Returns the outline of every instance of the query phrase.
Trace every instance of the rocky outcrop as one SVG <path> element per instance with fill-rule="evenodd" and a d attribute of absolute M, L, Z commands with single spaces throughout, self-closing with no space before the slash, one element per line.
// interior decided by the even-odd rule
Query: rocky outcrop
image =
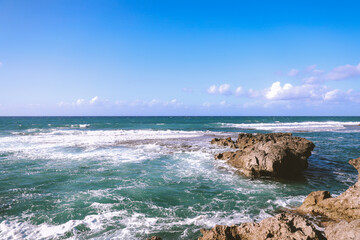
<path fill-rule="evenodd" d="M 332 221 L 332 223 L 326 227 L 325 232 L 327 239 L 332 240 L 347 239 L 351 240 L 360 239 L 360 158 L 359 158 L 348 161 L 357 169 L 359 173 L 358 180 L 355 185 L 351 186 L 343 193 L 337 197 L 333 198 L 331 197 L 329 192 L 325 191 L 318 191 L 310 193 L 304 201 L 302 205 L 298 208 L 298 212 L 302 214 L 308 214 L 324 216 L 329 220 L 326 221 Z"/>
<path fill-rule="evenodd" d="M 266 239 L 289 240 L 315 240 L 326 239 L 310 222 L 303 217 L 287 213 L 282 213 L 270 218 L 265 219 L 259 223 L 244 223 L 238 226 L 226 226 L 218 225 L 209 230 L 202 229 L 201 232 L 204 235 L 197 240 L 262 240 Z"/>
<path fill-rule="evenodd" d="M 360 219 L 355 220 L 350 222 L 342 221 L 338 223 L 334 223 L 329 226 L 325 229 L 325 233 L 328 240 L 343 240 L 341 239 L 348 240 L 359 240 L 360 238 Z"/>
<path fill-rule="evenodd" d="M 291 133 L 272 133 L 268 134 L 239 134 L 238 138 L 235 142 L 230 139 L 232 138 L 222 139 L 213 139 L 211 143 L 223 146 L 227 146 L 238 150 L 234 152 L 226 152 L 215 155 L 215 159 L 227 160 L 228 163 L 238 169 L 239 171 L 247 176 L 256 177 L 268 176 L 273 177 L 283 177 L 287 178 L 299 175 L 308 165 L 307 160 L 315 146 L 312 142 L 306 139 L 298 137 L 294 137 Z"/>
<path fill-rule="evenodd" d="M 339 196 L 335 198 L 330 197 L 330 193 L 326 191 L 319 191 L 310 193 L 303 203 L 297 210 L 301 213 L 306 213 L 324 216 L 332 220 L 337 221 L 344 220 L 349 222 L 360 218 L 360 174 L 358 180 L 356 184 L 352 186 Z M 360 158 L 349 160 L 349 163 L 355 167 L 360 173 Z"/>

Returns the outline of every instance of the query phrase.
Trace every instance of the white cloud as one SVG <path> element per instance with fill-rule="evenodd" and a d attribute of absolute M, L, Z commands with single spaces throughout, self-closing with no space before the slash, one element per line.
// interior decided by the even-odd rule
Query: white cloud
<path fill-rule="evenodd" d="M 68 102 L 60 101 L 58 104 L 59 107 L 84 107 L 88 108 L 97 106 L 98 107 L 110 108 L 115 107 L 174 107 L 172 108 L 184 106 L 185 108 L 184 104 L 176 99 L 173 99 L 169 101 L 164 101 L 157 99 L 153 99 L 149 101 L 137 100 L 130 101 L 120 100 L 114 101 L 112 102 L 108 100 L 102 100 L 97 96 L 94 97 L 88 101 L 84 99 L 78 99 L 74 102 L 72 104 L 66 103 Z"/>
<path fill-rule="evenodd" d="M 218 90 L 220 94 L 225 95 L 231 95 L 232 93 L 230 89 L 230 85 L 228 84 L 224 84 L 220 85 Z"/>
<path fill-rule="evenodd" d="M 349 64 L 342 66 L 340 66 L 335 68 L 326 75 L 326 80 L 341 80 L 345 79 L 354 78 L 360 76 L 360 62 L 358 65 L 354 66 Z"/>
<path fill-rule="evenodd" d="M 263 90 L 256 91 L 249 89 L 249 97 L 254 97 L 259 99 L 263 98 L 269 101 L 265 103 L 264 107 L 267 107 L 271 105 L 275 102 L 283 101 L 286 102 L 300 102 L 315 104 L 319 104 L 327 102 L 332 102 L 336 103 L 345 102 L 360 102 L 360 92 L 354 91 L 351 89 L 345 91 L 338 89 L 330 89 L 325 86 L 309 84 L 305 84 L 297 86 L 294 86 L 289 83 L 287 83 L 282 86 L 280 82 L 274 82 L 271 87 Z"/>
<path fill-rule="evenodd" d="M 99 100 L 98 96 L 96 96 L 92 98 L 89 102 L 90 105 L 92 105 L 96 104 Z"/>
<path fill-rule="evenodd" d="M 265 94 L 265 98 L 271 100 L 285 100 L 296 99 L 313 98 L 318 96 L 316 93 L 314 85 L 306 84 L 298 86 L 294 86 L 289 83 L 287 83 L 283 86 L 282 87 L 280 82 L 274 82 L 271 87 L 267 90 Z"/>
<path fill-rule="evenodd" d="M 298 75 L 300 71 L 297 69 L 291 69 L 287 75 L 292 77 Z"/>
<path fill-rule="evenodd" d="M 232 93 L 231 88 L 230 90 L 230 85 L 228 84 L 223 84 L 218 87 L 215 85 L 210 86 L 207 90 L 208 93 L 211 94 L 216 94 L 227 95 L 231 95 Z"/>
<path fill-rule="evenodd" d="M 77 99 L 75 103 L 72 104 L 78 106 L 84 105 L 85 101 L 84 99 Z"/>
<path fill-rule="evenodd" d="M 310 83 L 314 83 L 323 81 L 327 81 L 344 80 L 353 78 L 360 77 L 360 63 L 357 65 L 352 65 L 348 64 L 343 66 L 339 66 L 330 71 L 326 73 L 325 71 L 317 69 L 312 69 L 311 71 L 311 75 L 303 79 L 304 82 Z"/>
<path fill-rule="evenodd" d="M 217 86 L 215 85 L 213 85 L 209 87 L 207 91 L 209 94 L 216 94 L 217 92 Z"/>
<path fill-rule="evenodd" d="M 338 89 L 334 89 L 325 93 L 323 96 L 323 100 L 326 102 L 332 102 L 336 103 L 345 102 L 356 102 L 356 103 L 360 102 L 360 92 L 356 91 L 355 91 L 352 89 L 346 90 L 348 91 L 343 91 Z"/>
<path fill-rule="evenodd" d="M 340 96 L 338 95 L 342 92 L 338 89 L 334 89 L 336 90 L 333 90 L 326 92 L 323 99 L 325 100 L 323 101 L 329 101 L 337 99 Z"/>
<path fill-rule="evenodd" d="M 161 103 L 161 101 L 157 99 L 152 99 L 149 103 L 148 101 L 148 105 L 151 107 L 157 105 Z"/>
<path fill-rule="evenodd" d="M 244 91 L 242 87 L 240 86 L 236 88 L 235 93 L 238 97 L 239 96 L 243 95 Z"/>
<path fill-rule="evenodd" d="M 0 63 L 0 67 L 2 67 L 3 63 L 1 61 Z"/>

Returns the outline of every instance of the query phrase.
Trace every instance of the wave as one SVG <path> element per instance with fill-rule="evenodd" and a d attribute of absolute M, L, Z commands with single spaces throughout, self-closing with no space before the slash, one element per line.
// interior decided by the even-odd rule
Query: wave
<path fill-rule="evenodd" d="M 69 126 L 72 128 L 89 128 L 90 126 L 90 124 L 73 124 Z"/>
<path fill-rule="evenodd" d="M 195 151 L 208 148 L 208 142 L 212 137 L 221 135 L 221 133 L 214 133 L 206 131 L 188 131 L 166 130 L 95 130 L 65 129 L 53 128 L 29 133 L 17 132 L 13 132 L 11 136 L 0 137 L 0 154 L 11 155 L 13 159 L 69 159 L 73 160 L 90 159 L 98 158 L 99 159 L 119 161 L 139 161 L 156 158 L 164 154 L 168 154 L 172 152 Z M 199 138 L 207 138 L 203 141 L 199 141 Z"/>
<path fill-rule="evenodd" d="M 360 122 L 349 122 L 331 121 L 319 122 L 315 121 L 299 122 L 279 122 L 277 121 L 273 123 L 220 123 L 221 127 L 231 128 L 235 128 L 253 130 L 276 131 L 276 132 L 280 131 L 299 132 L 318 132 L 327 131 L 356 132 L 360 132 L 360 125 L 359 127 Z"/>

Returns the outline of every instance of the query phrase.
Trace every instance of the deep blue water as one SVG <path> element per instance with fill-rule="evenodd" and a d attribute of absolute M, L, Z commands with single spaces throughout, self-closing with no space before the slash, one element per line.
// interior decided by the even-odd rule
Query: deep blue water
<path fill-rule="evenodd" d="M 194 239 L 198 237 L 200 228 L 209 228 L 217 224 L 237 224 L 245 221 L 260 220 L 276 213 L 283 207 L 297 207 L 307 194 L 315 190 L 328 190 L 337 195 L 356 182 L 357 172 L 347 161 L 360 156 L 360 117 L 1 117 L 0 122 L 0 238 L 55 239 L 143 239 L 152 235 L 159 235 L 166 239 Z M 235 137 L 238 132 L 262 133 L 267 132 L 289 132 L 313 141 L 316 146 L 309 160 L 309 169 L 305 171 L 303 180 L 294 181 L 252 180 L 236 174 L 233 169 L 222 162 L 213 158 L 214 154 L 226 150 L 208 143 L 214 137 Z"/>

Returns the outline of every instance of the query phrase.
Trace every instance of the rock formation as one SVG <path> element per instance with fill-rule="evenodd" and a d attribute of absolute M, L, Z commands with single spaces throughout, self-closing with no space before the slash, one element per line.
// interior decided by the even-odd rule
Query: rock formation
<path fill-rule="evenodd" d="M 334 222 L 327 226 L 325 230 L 326 237 L 330 240 L 348 239 L 351 240 L 360 239 L 360 158 L 359 158 L 348 161 L 357 169 L 359 173 L 357 183 L 350 187 L 343 193 L 339 196 L 334 198 L 331 197 L 329 192 L 325 191 L 318 191 L 310 193 L 304 201 L 302 205 L 298 208 L 298 212 L 304 214 L 320 215 L 325 217 Z"/>
<path fill-rule="evenodd" d="M 324 216 L 332 220 L 337 221 L 343 220 L 350 221 L 360 219 L 360 174 L 356 183 L 339 196 L 335 198 L 331 197 L 329 192 L 325 191 L 319 191 L 310 193 L 303 203 L 297 210 L 301 213 L 306 213 Z M 360 158 L 349 160 L 349 163 L 355 167 L 360 173 Z"/>
<path fill-rule="evenodd" d="M 308 166 L 307 160 L 315 146 L 312 142 L 306 139 L 298 137 L 294 137 L 291 133 L 272 133 L 268 134 L 239 134 L 238 138 L 235 142 L 230 139 L 232 138 L 220 139 L 215 138 L 210 143 L 238 149 L 234 152 L 226 152 L 218 154 L 214 157 L 217 159 L 225 160 L 241 172 L 247 176 L 256 177 L 266 176 L 275 177 L 285 177 L 285 178 L 297 176 Z"/>
<path fill-rule="evenodd" d="M 303 217 L 288 213 L 283 213 L 269 218 L 265 219 L 259 223 L 244 223 L 238 226 L 227 226 L 217 225 L 213 228 L 209 230 L 202 229 L 201 232 L 204 235 L 197 240 L 263 240 L 267 239 L 288 240 L 317 240 L 326 239 L 310 222 Z"/>
<path fill-rule="evenodd" d="M 329 226 L 325 229 L 325 233 L 328 240 L 343 240 L 341 239 L 348 240 L 356 240 L 360 239 L 360 219 L 355 220 L 349 223 L 345 221 L 341 221 L 340 223 L 334 223 Z"/>

